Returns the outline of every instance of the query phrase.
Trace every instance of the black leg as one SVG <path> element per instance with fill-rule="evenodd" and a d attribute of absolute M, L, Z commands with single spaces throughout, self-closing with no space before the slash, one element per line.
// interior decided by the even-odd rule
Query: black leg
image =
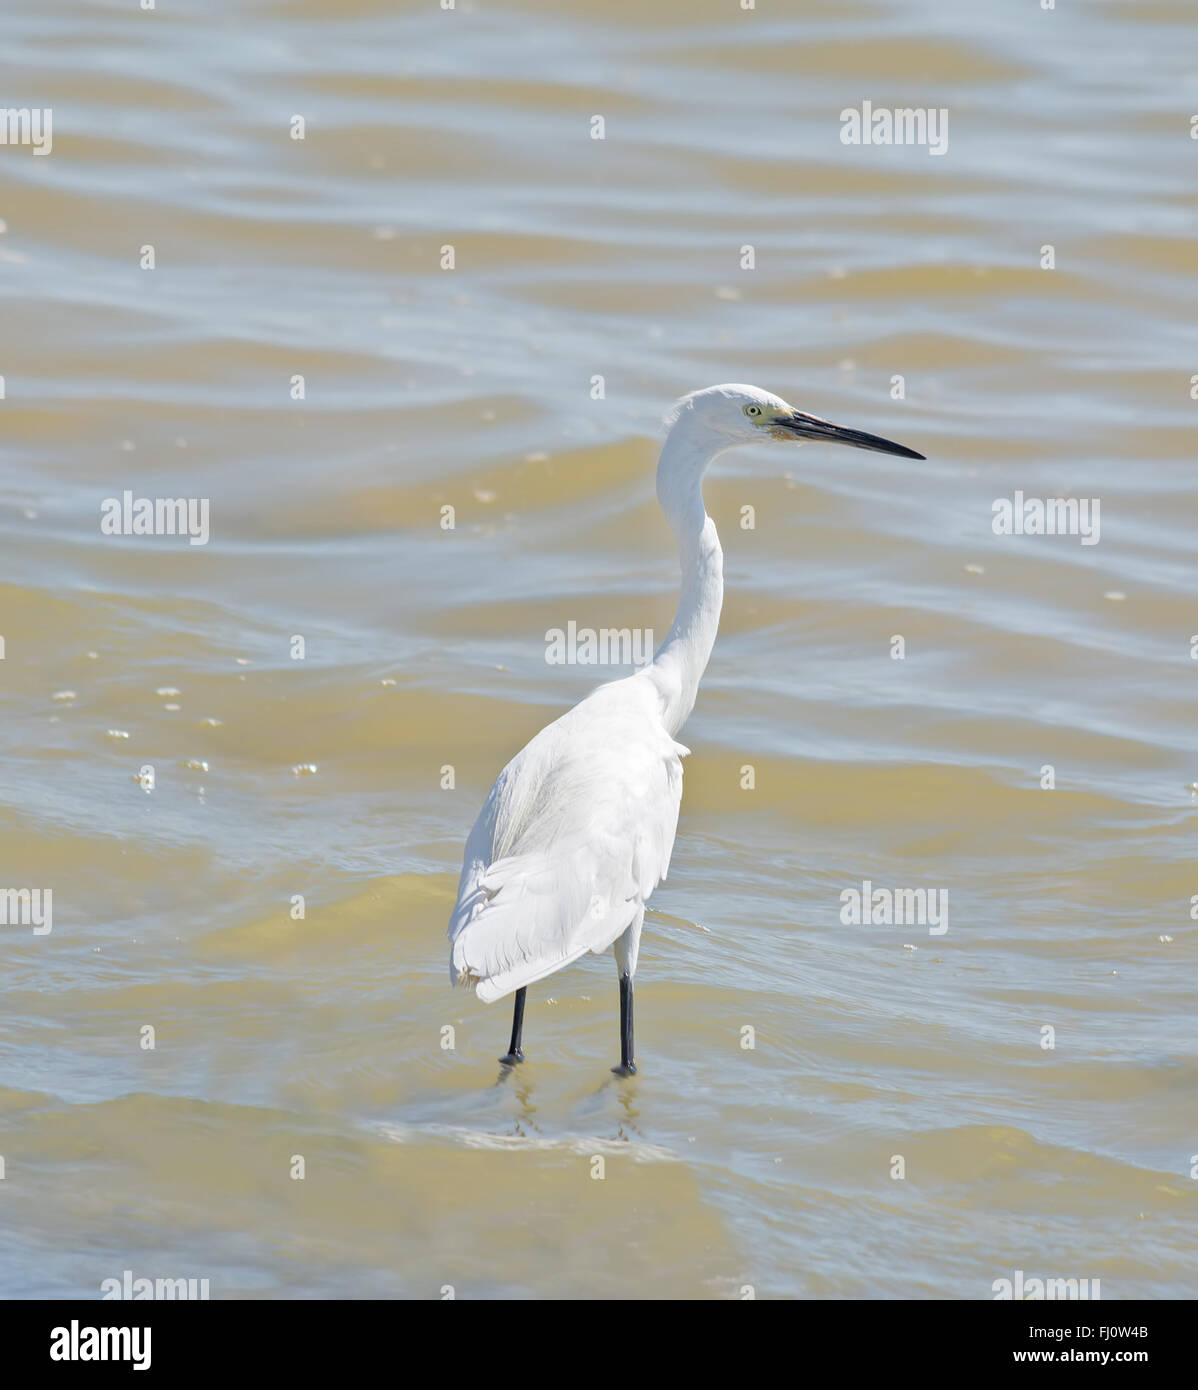
<path fill-rule="evenodd" d="M 526 992 L 526 988 L 520 988 L 515 995 L 512 1031 L 508 1054 L 498 1060 L 508 1065 L 514 1065 L 524 1061 L 524 1056 L 521 1045 Z"/>
<path fill-rule="evenodd" d="M 621 1062 L 619 1066 L 612 1069 L 617 1075 L 626 1076 L 635 1075 L 633 1032 L 633 991 L 631 975 L 624 974 L 619 977 L 620 1000 Z"/>

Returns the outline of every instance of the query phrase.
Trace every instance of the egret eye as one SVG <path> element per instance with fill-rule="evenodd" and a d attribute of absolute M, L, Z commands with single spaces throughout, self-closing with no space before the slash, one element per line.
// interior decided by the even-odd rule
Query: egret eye
<path fill-rule="evenodd" d="M 744 412 L 747 416 L 754 417 L 761 415 L 761 407 L 755 404 L 751 404 L 744 407 Z"/>

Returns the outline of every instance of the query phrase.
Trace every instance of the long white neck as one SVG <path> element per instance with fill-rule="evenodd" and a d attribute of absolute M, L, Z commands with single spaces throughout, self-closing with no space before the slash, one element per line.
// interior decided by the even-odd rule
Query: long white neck
<path fill-rule="evenodd" d="M 701 488 L 703 474 L 710 461 L 727 446 L 713 446 L 710 440 L 701 445 L 689 438 L 685 421 L 678 422 L 667 437 L 657 469 L 657 496 L 678 541 L 682 583 L 678 611 L 668 635 L 645 670 L 662 697 L 664 722 L 671 735 L 678 733 L 693 709 L 699 684 L 716 639 L 723 598 L 723 555 L 714 521 L 706 514 Z"/>

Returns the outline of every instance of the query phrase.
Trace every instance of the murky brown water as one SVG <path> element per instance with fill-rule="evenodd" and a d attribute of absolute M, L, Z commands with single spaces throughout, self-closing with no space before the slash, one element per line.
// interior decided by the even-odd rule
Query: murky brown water
<path fill-rule="evenodd" d="M 1198 1056 L 1195 1038 L 1195 423 L 1197 13 L 1183 4 L 833 4 L 644 4 L 174 3 L 153 13 L 74 0 L 5 17 L 5 100 L 54 110 L 52 152 L 0 146 L 0 440 L 0 887 L 52 889 L 53 931 L 4 926 L 0 1006 L 1 1292 L 13 1296 L 95 1293 L 110 1275 L 209 1277 L 214 1297 L 275 1294 L 457 1296 L 983 1296 L 1011 1273 L 1100 1279 L 1104 1298 L 1194 1293 Z M 496 1080 L 509 1012 L 448 990 L 444 934 L 465 835 L 494 775 L 520 744 L 610 671 L 545 664 L 548 628 L 669 627 L 677 569 L 652 489 L 661 414 L 680 392 L 740 380 L 925 451 L 926 465 L 841 449 L 761 447 L 723 459 L 706 490 L 728 557 L 723 630 L 685 741 L 693 750 L 670 878 L 653 899 L 637 975 L 640 1077 L 616 1082 L 616 984 L 611 960 L 593 958 L 529 991 L 525 1068 Z M 210 500 L 210 542 L 102 535 L 101 502 L 124 494 Z M 843 145 L 840 112 L 863 104 L 948 109 L 948 148 Z M 949 928 L 842 925 L 841 892 L 862 884 L 947 891 Z M 1100 499 L 1101 537 L 995 535 L 991 504 L 1024 495 Z"/>

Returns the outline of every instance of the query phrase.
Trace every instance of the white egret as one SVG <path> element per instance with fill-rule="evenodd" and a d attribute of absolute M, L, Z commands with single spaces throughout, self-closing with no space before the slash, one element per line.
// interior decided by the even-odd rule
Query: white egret
<path fill-rule="evenodd" d="M 476 987 L 478 997 L 490 1003 L 515 991 L 513 1026 L 506 1064 L 520 1063 L 526 988 L 585 954 L 615 947 L 620 996 L 621 1075 L 634 1075 L 633 984 L 646 901 L 667 872 L 678 820 L 686 748 L 675 740 L 692 709 L 716 636 L 723 598 L 722 553 L 715 525 L 705 510 L 700 483 L 711 460 L 731 448 L 761 440 L 822 440 L 914 459 L 924 456 L 898 444 L 799 412 L 775 395 L 751 386 L 727 383 L 690 394 L 675 406 L 656 474 L 657 497 L 677 538 L 682 576 L 680 603 L 672 627 L 651 661 L 632 675 L 603 685 L 536 735 L 501 771 L 467 839 L 456 904 L 449 923 L 451 981 Z"/>

